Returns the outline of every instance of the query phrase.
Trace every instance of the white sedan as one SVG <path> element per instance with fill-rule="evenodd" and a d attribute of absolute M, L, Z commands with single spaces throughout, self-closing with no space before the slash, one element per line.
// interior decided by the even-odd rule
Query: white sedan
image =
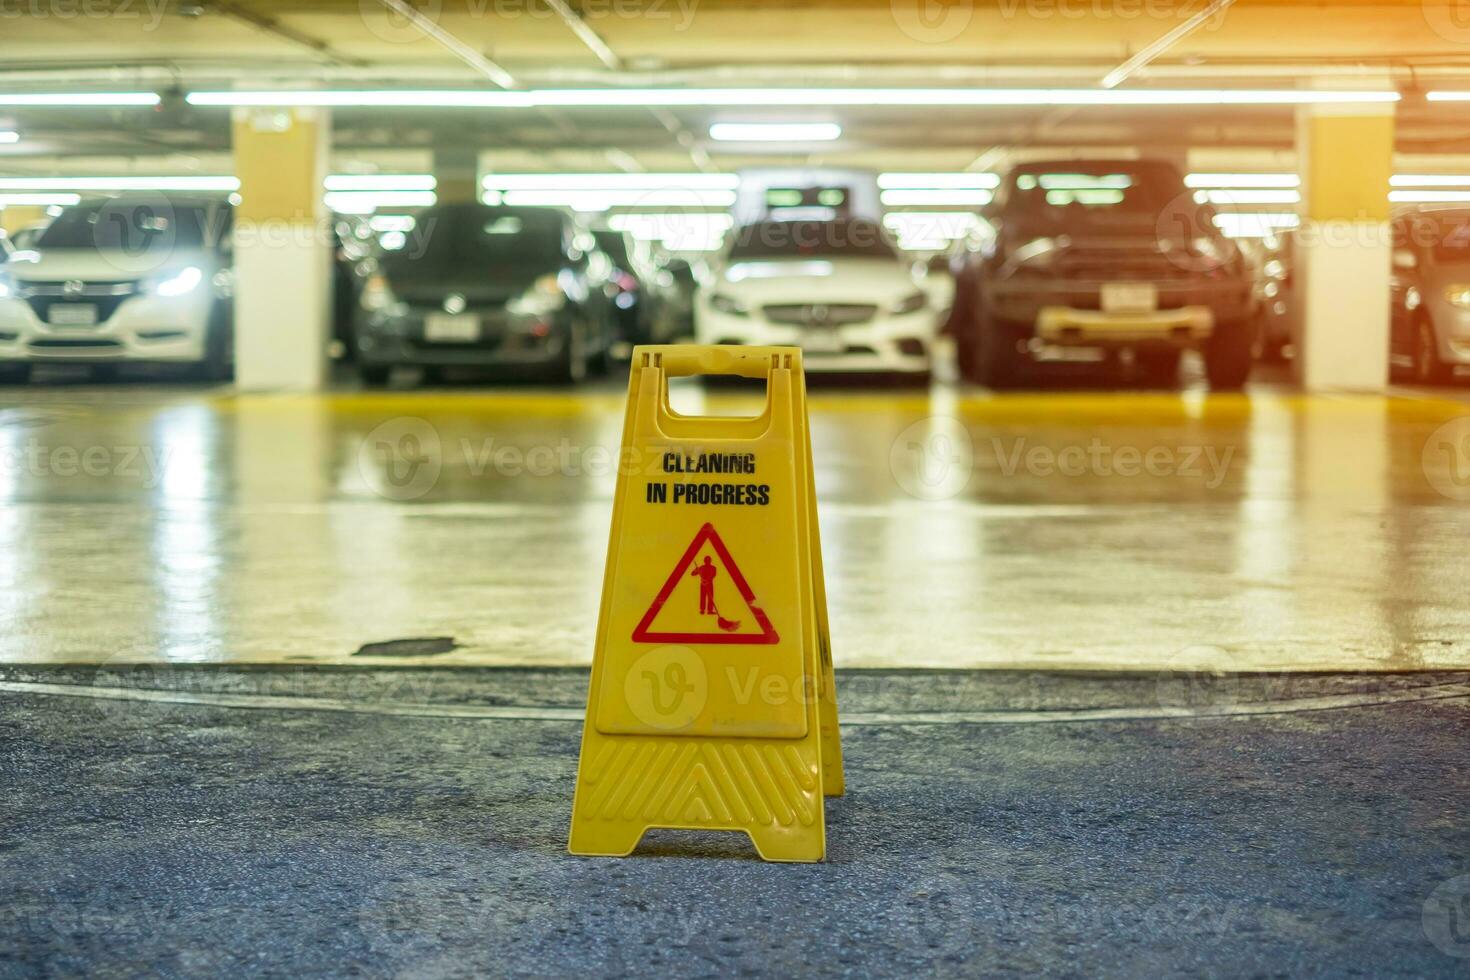
<path fill-rule="evenodd" d="M 713 283 L 702 289 L 695 305 L 696 339 L 705 344 L 781 345 L 802 347 L 806 370 L 903 374 L 919 380 L 928 376 L 939 317 L 924 288 L 878 224 L 860 219 L 762 221 L 734 230 L 718 265 Z"/>

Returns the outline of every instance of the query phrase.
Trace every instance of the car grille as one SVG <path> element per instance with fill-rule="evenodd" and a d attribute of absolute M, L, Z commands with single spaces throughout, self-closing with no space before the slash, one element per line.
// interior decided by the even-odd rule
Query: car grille
<path fill-rule="evenodd" d="M 48 338 L 31 341 L 28 346 L 34 351 L 42 353 L 50 352 L 55 353 L 108 353 L 121 351 L 124 347 L 119 341 L 108 339 L 69 339 L 65 338 L 53 339 Z"/>
<path fill-rule="evenodd" d="M 51 314 L 54 307 L 69 305 L 77 301 L 55 298 L 34 296 L 27 299 L 38 318 L 49 324 L 52 318 Z M 123 296 L 80 300 L 96 307 L 96 324 L 105 323 L 128 297 Z M 77 325 L 86 328 L 92 324 Z"/>
<path fill-rule="evenodd" d="M 877 306 L 869 304 L 780 304 L 763 306 L 763 313 L 767 320 L 773 323 L 808 327 L 841 326 L 868 322 L 877 313 Z"/>
<path fill-rule="evenodd" d="M 1175 260 L 1159 250 L 1072 248 L 1059 255 L 1053 269 L 1054 274 L 1062 278 L 1103 281 L 1151 281 L 1198 278 L 1200 273 L 1186 256 L 1180 256 Z"/>
<path fill-rule="evenodd" d="M 96 307 L 96 323 L 102 323 L 109 319 L 126 299 L 140 291 L 140 284 L 137 280 L 89 281 L 80 284 L 55 281 L 18 280 L 17 295 L 25 299 L 43 322 L 51 323 L 51 311 L 54 306 L 71 303 L 86 303 Z"/>

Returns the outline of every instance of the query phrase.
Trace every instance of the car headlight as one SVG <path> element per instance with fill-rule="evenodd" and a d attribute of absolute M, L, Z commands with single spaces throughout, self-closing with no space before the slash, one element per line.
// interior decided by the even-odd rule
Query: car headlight
<path fill-rule="evenodd" d="M 1446 301 L 1459 308 L 1470 308 L 1470 284 L 1453 284 L 1445 287 L 1443 295 Z"/>
<path fill-rule="evenodd" d="M 928 301 L 926 294 L 921 291 L 916 291 L 895 303 L 891 308 L 892 314 L 907 314 L 924 308 Z"/>
<path fill-rule="evenodd" d="M 203 278 L 201 270 L 197 267 L 189 266 L 170 277 L 159 281 L 154 288 L 156 294 L 163 297 L 177 297 L 187 294 L 199 286 Z"/>
<path fill-rule="evenodd" d="M 716 293 L 710 297 L 710 306 L 714 309 L 732 316 L 749 316 L 748 307 L 737 299 L 726 294 Z"/>
<path fill-rule="evenodd" d="M 556 274 L 548 274 L 537 278 L 526 291 L 508 302 L 506 308 L 511 314 L 530 316 L 547 316 L 565 307 L 566 297 Z"/>

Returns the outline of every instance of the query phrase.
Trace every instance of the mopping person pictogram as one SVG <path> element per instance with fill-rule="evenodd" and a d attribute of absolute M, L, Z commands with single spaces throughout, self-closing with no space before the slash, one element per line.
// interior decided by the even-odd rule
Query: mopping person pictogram
<path fill-rule="evenodd" d="M 739 629 L 740 620 L 729 620 L 720 616 L 714 600 L 714 580 L 718 573 L 718 569 L 714 564 L 711 557 L 706 554 L 702 564 L 693 568 L 690 575 L 699 578 L 699 614 L 704 615 L 712 615 L 716 617 L 718 627 L 728 633 Z"/>

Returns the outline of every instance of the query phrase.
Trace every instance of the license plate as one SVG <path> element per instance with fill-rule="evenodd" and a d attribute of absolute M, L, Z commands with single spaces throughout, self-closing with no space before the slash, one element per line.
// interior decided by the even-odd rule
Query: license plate
<path fill-rule="evenodd" d="M 425 325 L 425 339 L 430 342 L 451 343 L 468 343 L 477 342 L 481 335 L 481 326 L 479 318 L 473 315 L 459 315 L 436 314 L 428 316 Z"/>
<path fill-rule="evenodd" d="M 832 331 L 805 331 L 800 344 L 801 348 L 805 351 L 813 353 L 839 353 L 845 348 L 841 338 Z"/>
<path fill-rule="evenodd" d="M 1156 311 L 1158 307 L 1157 288 L 1152 283 L 1104 283 L 1101 288 L 1100 305 L 1103 312 L 1135 313 Z"/>
<path fill-rule="evenodd" d="M 96 304 L 68 303 L 52 304 L 49 310 L 48 321 L 53 326 L 91 326 L 96 324 L 98 319 L 98 310 Z"/>

